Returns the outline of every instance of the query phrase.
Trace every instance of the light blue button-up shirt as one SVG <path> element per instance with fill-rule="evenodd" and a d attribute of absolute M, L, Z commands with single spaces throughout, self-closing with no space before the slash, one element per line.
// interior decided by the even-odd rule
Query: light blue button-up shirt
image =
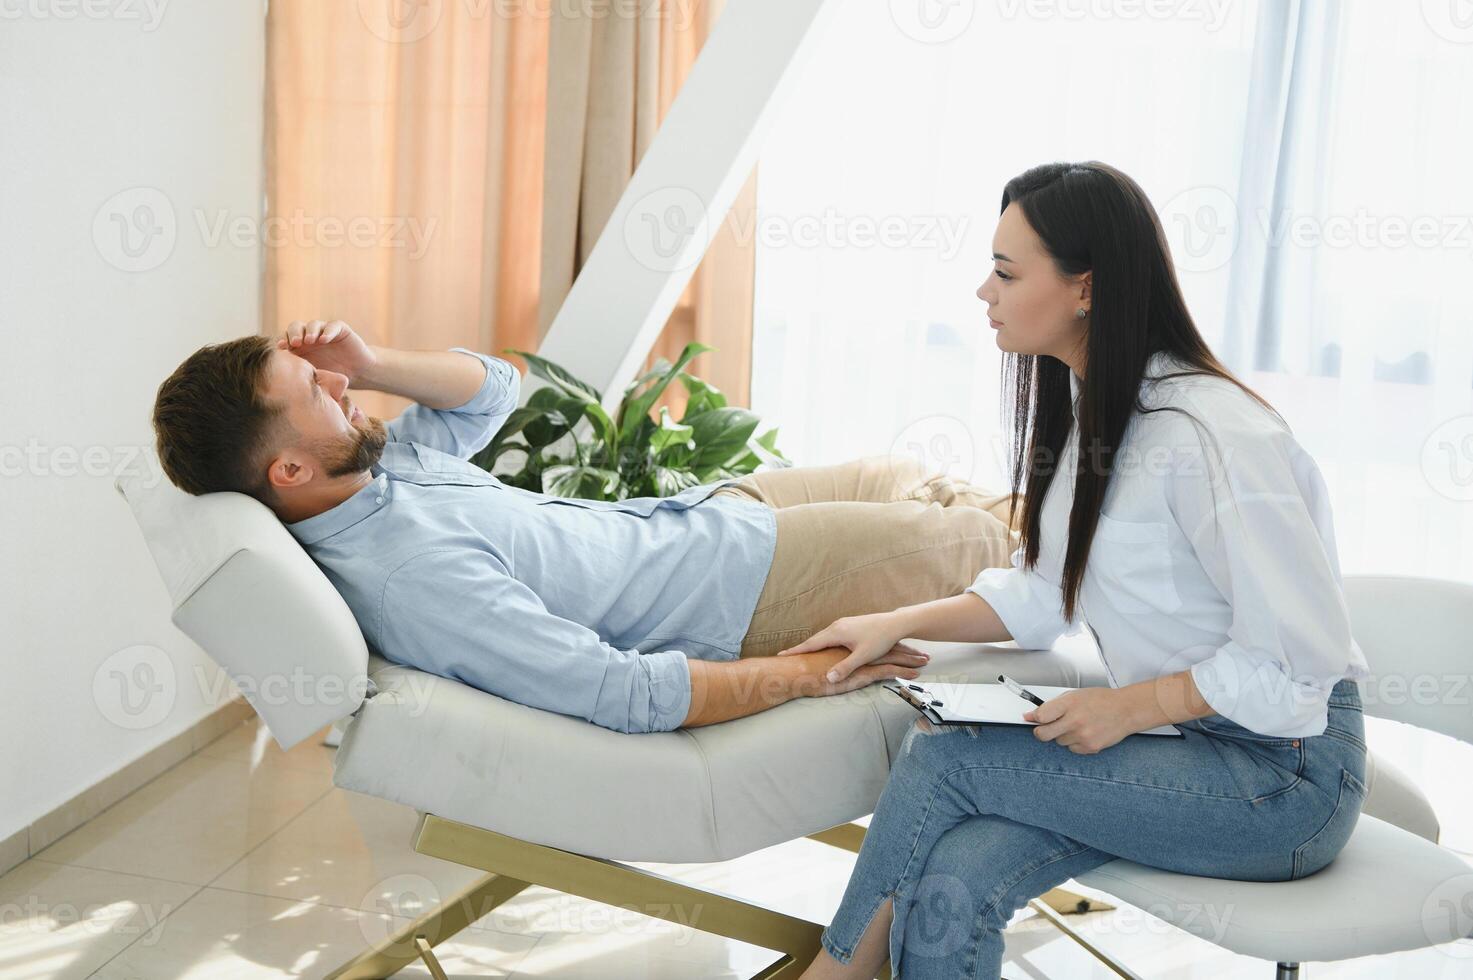
<path fill-rule="evenodd" d="M 348 602 L 370 646 L 389 660 L 457 680 L 519 703 L 579 717 L 623 733 L 677 729 L 689 711 L 691 692 L 688 658 L 735 660 L 771 565 L 776 541 L 775 516 L 767 504 L 711 493 L 731 480 L 691 488 L 672 497 L 605 502 L 558 498 L 506 485 L 467 459 L 488 444 L 518 402 L 520 375 L 509 362 L 462 348 L 451 348 L 482 360 L 488 374 L 480 391 L 461 407 L 437 411 L 415 403 L 386 425 L 389 440 L 367 486 L 327 512 L 286 525 Z"/>

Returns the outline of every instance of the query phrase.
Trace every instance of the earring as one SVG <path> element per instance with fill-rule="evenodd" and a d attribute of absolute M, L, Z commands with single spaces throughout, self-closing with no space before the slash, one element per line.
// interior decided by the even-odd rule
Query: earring
<path fill-rule="evenodd" d="M 1081 307 L 1076 310 L 1076 319 L 1084 319 L 1088 314 L 1086 308 Z"/>

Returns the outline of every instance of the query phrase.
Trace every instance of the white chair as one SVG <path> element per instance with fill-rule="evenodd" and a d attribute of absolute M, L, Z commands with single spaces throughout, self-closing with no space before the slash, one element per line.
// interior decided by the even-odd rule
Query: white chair
<path fill-rule="evenodd" d="M 1397 952 L 1455 941 L 1473 934 L 1473 867 L 1438 844 L 1438 824 L 1423 795 L 1387 763 L 1367 761 L 1368 797 L 1351 839 L 1339 856 L 1319 873 L 1295 881 L 1263 883 L 1178 875 L 1119 859 L 1077 879 L 1231 951 L 1277 963 L 1277 980 L 1298 978 L 1299 964 Z M 1473 646 L 1473 586 L 1432 579 L 1362 576 L 1343 580 L 1354 633 L 1374 676 L 1362 686 L 1365 713 L 1420 726 L 1473 743 Z M 1203 915 L 1204 908 L 1226 914 Z M 1420 689 L 1435 696 L 1413 696 Z"/>

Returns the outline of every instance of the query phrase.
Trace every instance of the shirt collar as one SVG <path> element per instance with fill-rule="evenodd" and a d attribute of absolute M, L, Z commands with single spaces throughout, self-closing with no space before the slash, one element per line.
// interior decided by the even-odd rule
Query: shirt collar
<path fill-rule="evenodd" d="M 286 524 L 287 529 L 303 545 L 313 544 L 340 532 L 364 519 L 386 504 L 391 499 L 391 483 L 385 470 L 375 463 L 369 471 L 375 474 L 371 481 L 339 504 L 317 515 L 295 522 Z"/>

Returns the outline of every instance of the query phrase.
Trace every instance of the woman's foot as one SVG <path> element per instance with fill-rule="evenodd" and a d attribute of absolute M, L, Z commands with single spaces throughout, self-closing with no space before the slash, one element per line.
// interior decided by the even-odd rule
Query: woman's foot
<path fill-rule="evenodd" d="M 893 917 L 893 901 L 888 897 L 876 911 L 848 964 L 840 963 L 825 950 L 821 949 L 818 955 L 798 980 L 873 980 L 888 958 L 889 935 Z"/>

